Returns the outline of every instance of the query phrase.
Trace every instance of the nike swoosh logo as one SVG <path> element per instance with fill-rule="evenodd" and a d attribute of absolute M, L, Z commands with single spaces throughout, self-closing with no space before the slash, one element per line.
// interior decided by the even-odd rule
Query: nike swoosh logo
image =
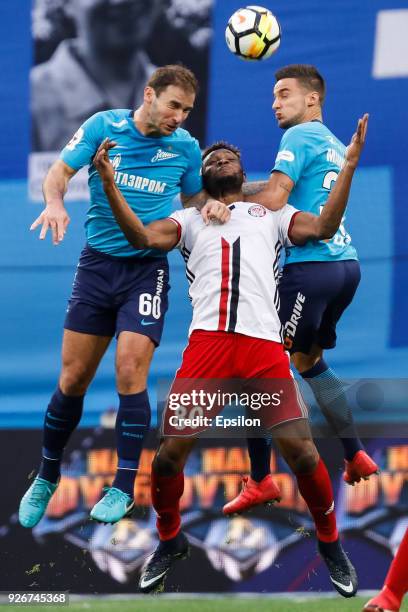
<path fill-rule="evenodd" d="M 327 511 L 323 513 L 325 514 L 323 515 L 328 515 L 334 511 L 335 505 L 334 500 L 331 505 Z"/>
<path fill-rule="evenodd" d="M 350 581 L 348 585 L 345 585 L 337 581 L 330 577 L 331 581 L 336 585 L 347 593 L 349 593 L 353 592 L 354 588 L 352 582 Z"/>
<path fill-rule="evenodd" d="M 143 577 L 142 580 L 140 582 L 140 588 L 145 588 L 150 586 L 156 582 L 166 574 L 168 570 L 167 570 L 160 574 L 160 575 L 148 580 L 145 580 Z"/>
<path fill-rule="evenodd" d="M 139 424 L 133 424 L 127 423 L 124 421 L 121 422 L 122 426 L 127 427 L 144 427 L 147 425 Z"/>
<path fill-rule="evenodd" d="M 143 319 L 141 321 L 142 326 L 144 326 L 153 325 L 157 323 L 155 322 L 148 322 Z"/>
<path fill-rule="evenodd" d="M 59 418 L 52 415 L 48 412 L 47 413 L 47 417 L 53 420 L 64 422 L 68 421 L 66 420 L 68 419 Z"/>

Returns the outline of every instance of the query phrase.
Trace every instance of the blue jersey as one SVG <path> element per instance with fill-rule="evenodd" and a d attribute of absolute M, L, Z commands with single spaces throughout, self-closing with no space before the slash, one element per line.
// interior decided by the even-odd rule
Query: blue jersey
<path fill-rule="evenodd" d="M 287 130 L 282 139 L 273 170 L 282 172 L 291 178 L 295 183 L 289 198 L 290 204 L 299 210 L 319 215 L 326 202 L 331 189 L 344 163 L 345 146 L 332 134 L 328 128 L 319 121 L 314 121 L 299 124 Z M 331 240 L 308 241 L 304 246 L 287 247 L 285 264 L 310 261 L 336 261 L 357 259 L 357 252 L 351 244 L 351 238 L 344 227 L 344 217 L 338 231 Z"/>
<path fill-rule="evenodd" d="M 201 152 L 197 141 L 186 130 L 179 128 L 170 136 L 148 137 L 140 133 L 133 120 L 133 111 L 126 109 L 118 109 L 96 113 L 84 123 L 61 153 L 61 159 L 72 168 L 77 170 L 90 163 L 88 183 L 90 190 L 91 201 L 85 225 L 87 241 L 90 246 L 98 251 L 115 256 L 156 255 L 163 254 L 153 250 L 135 250 L 126 239 L 115 219 L 104 191 L 98 172 L 92 163 L 92 159 L 101 142 L 107 137 L 116 142 L 117 146 L 108 152 L 115 171 L 115 182 L 130 206 L 144 224 L 167 217 L 171 212 L 173 199 L 178 194 L 192 195 L 202 190 L 201 167 Z"/>

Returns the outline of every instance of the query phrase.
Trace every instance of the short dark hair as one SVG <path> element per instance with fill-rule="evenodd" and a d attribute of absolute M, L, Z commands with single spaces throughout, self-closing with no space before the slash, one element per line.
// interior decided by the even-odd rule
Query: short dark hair
<path fill-rule="evenodd" d="M 233 145 L 224 141 L 217 141 L 205 149 L 202 154 L 202 162 L 204 162 L 205 158 L 213 152 L 217 150 L 224 149 L 228 150 L 232 152 L 241 160 L 241 153 L 240 149 Z"/>
<path fill-rule="evenodd" d="M 275 77 L 276 81 L 287 78 L 295 78 L 307 89 L 311 91 L 317 91 L 319 95 L 321 105 L 323 105 L 325 97 L 326 91 L 325 81 L 315 66 L 304 64 L 293 64 L 284 67 L 275 72 Z"/>
<path fill-rule="evenodd" d="M 199 87 L 197 79 L 191 70 L 181 64 L 171 64 L 160 67 L 153 73 L 147 83 L 147 85 L 153 89 L 158 97 L 169 85 L 177 86 L 186 91 L 197 94 Z"/>

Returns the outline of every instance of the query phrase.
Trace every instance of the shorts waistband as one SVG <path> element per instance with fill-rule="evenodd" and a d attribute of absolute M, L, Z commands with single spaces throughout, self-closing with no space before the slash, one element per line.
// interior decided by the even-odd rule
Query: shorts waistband
<path fill-rule="evenodd" d="M 97 250 L 92 247 L 88 244 L 85 244 L 84 250 L 89 252 L 99 258 L 119 262 L 142 262 L 148 263 L 163 262 L 167 262 L 167 256 L 165 255 L 156 257 L 148 256 L 137 256 L 139 255 L 131 256 L 117 256 L 104 253 Z"/>

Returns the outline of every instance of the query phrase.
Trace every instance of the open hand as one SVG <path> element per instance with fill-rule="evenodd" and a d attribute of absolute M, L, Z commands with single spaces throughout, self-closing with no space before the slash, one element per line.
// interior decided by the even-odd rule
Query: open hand
<path fill-rule="evenodd" d="M 366 113 L 363 117 L 358 120 L 357 130 L 353 135 L 350 143 L 346 150 L 345 158 L 348 165 L 355 167 L 357 166 L 363 147 L 364 147 L 368 124 L 369 115 Z"/>
<path fill-rule="evenodd" d="M 61 205 L 48 205 L 31 225 L 30 230 L 34 230 L 41 225 L 41 229 L 39 239 L 44 240 L 49 229 L 51 230 L 53 244 L 58 245 L 64 238 L 70 219 L 66 210 L 62 202 Z"/>

